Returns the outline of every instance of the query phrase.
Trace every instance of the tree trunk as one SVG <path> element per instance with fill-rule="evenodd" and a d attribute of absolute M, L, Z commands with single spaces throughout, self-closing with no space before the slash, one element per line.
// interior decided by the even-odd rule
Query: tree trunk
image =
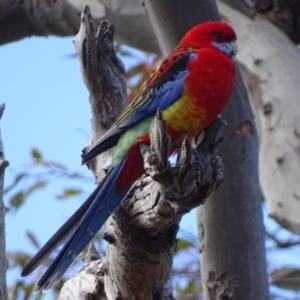
<path fill-rule="evenodd" d="M 268 299 L 268 280 L 266 266 L 264 239 L 264 231 L 258 180 L 258 140 L 253 117 L 245 89 L 240 76 L 238 76 L 235 93 L 230 103 L 226 109 L 224 115 L 229 124 L 224 144 L 220 153 L 224 161 L 226 178 L 224 185 L 219 192 L 214 193 L 207 203 L 201 209 L 198 217 L 201 258 L 201 269 L 205 294 L 205 298 L 210 300 L 223 299 Z M 151 23 L 158 37 L 159 44 L 164 52 L 172 48 L 178 41 L 182 34 L 200 22 L 219 19 L 215 3 L 211 1 L 193 1 L 190 5 L 186 5 L 186 1 L 170 2 L 166 0 L 146 0 L 145 2 Z M 170 34 L 174 39 L 169 39 Z"/>
<path fill-rule="evenodd" d="M 225 181 L 220 190 L 213 194 L 204 206 L 198 208 L 198 227 L 199 245 L 201 256 L 201 270 L 204 287 L 205 299 L 209 300 L 222 299 L 268 299 L 269 295 L 264 240 L 265 242 L 260 192 L 258 180 L 258 137 L 246 90 L 239 73 L 236 82 L 236 87 L 233 97 L 223 113 L 224 118 L 228 121 L 227 132 L 224 143 L 220 149 L 220 154 L 224 161 L 225 173 Z"/>

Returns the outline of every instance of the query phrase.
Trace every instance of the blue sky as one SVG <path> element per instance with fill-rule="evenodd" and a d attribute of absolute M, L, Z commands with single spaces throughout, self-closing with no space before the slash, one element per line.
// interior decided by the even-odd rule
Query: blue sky
<path fill-rule="evenodd" d="M 6 172 L 6 184 L 9 184 L 18 171 L 23 170 L 30 158 L 31 149 L 36 146 L 46 157 L 54 161 L 63 162 L 70 170 L 82 172 L 91 178 L 90 182 L 74 183 L 69 184 L 64 180 L 55 180 L 47 187 L 33 194 L 22 209 L 17 212 L 9 212 L 6 219 L 7 243 L 7 249 L 11 251 L 22 250 L 32 254 L 36 251 L 33 245 L 29 243 L 25 235 L 27 229 L 35 232 L 40 242 L 44 243 L 79 205 L 94 187 L 92 176 L 86 167 L 80 167 L 80 158 L 81 150 L 89 141 L 91 116 L 87 90 L 82 81 L 78 61 L 72 56 L 75 52 L 72 42 L 73 38 L 62 38 L 52 37 L 48 38 L 29 38 L 0 47 L 0 102 L 7 104 L 1 123 L 2 138 L 4 143 L 5 155 L 10 164 Z M 64 186 L 79 186 L 86 191 L 85 195 L 69 200 L 57 202 L 55 195 L 59 193 Z M 181 225 L 184 230 L 196 234 L 195 210 L 185 217 Z M 299 250 L 291 250 L 289 256 L 280 254 L 272 257 L 275 263 L 294 262 L 295 257 L 299 257 Z M 9 282 L 18 278 L 18 271 L 10 272 L 8 278 Z M 268 219 L 268 225 L 276 229 L 276 224 Z M 126 60 L 127 65 L 135 62 Z M 287 233 L 282 233 L 287 237 Z"/>

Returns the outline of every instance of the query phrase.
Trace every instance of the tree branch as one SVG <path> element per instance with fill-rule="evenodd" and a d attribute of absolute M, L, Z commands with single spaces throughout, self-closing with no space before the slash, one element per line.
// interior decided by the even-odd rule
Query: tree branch
<path fill-rule="evenodd" d="M 8 262 L 6 258 L 6 254 L 5 223 L 6 208 L 3 201 L 4 172 L 6 168 L 9 164 L 4 157 L 4 152 L 3 143 L 1 137 L 1 131 L 0 134 L 0 300 L 8 300 L 7 286 L 6 281 L 6 274 L 8 267 Z M 0 119 L 1 119 L 5 108 L 5 104 L 0 104 Z"/>
<path fill-rule="evenodd" d="M 114 26 L 106 21 L 102 21 L 101 25 L 96 33 L 95 24 L 88 7 L 86 7 L 81 18 L 81 26 L 74 42 L 79 60 L 84 81 L 90 93 L 89 99 L 92 111 L 92 142 L 98 140 L 101 135 L 110 127 L 123 110 L 128 104 L 125 73 L 124 66 L 122 62 L 118 59 L 114 50 L 113 40 L 114 36 Z M 97 158 L 91 161 L 88 165 L 93 172 L 99 183 L 104 177 L 104 171 L 110 164 L 112 151 L 111 150 L 104 153 Z"/>
<path fill-rule="evenodd" d="M 55 0 L 51 1 L 45 0 L 34 1 L 30 0 L 15 1 L 7 0 L 0 0 L 0 45 L 15 41 L 32 36 L 46 36 L 51 35 L 64 36 L 73 36 L 78 32 L 80 25 L 80 15 L 85 5 L 83 1 L 71 0 Z M 156 41 L 155 36 L 147 18 L 145 11 L 138 0 L 117 3 L 116 1 L 105 1 L 105 7 L 101 0 L 89 0 L 89 4 L 92 5 L 93 14 L 96 26 L 98 27 L 102 19 L 110 19 L 118 28 L 117 41 L 146 51 L 154 52 L 158 52 L 159 48 Z"/>
<path fill-rule="evenodd" d="M 67 1 L 49 1 L 45 0 L 37 1 L 30 1 L 26 0 L 20 1 L 0 0 L 0 26 L 1 30 L 0 39 L 0 45 L 34 35 L 41 36 L 53 35 L 68 36 L 76 34 L 79 22 L 79 15 L 77 10 Z"/>

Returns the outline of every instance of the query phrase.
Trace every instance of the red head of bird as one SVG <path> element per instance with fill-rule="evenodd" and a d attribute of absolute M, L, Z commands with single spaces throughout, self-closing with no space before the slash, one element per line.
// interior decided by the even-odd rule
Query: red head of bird
<path fill-rule="evenodd" d="M 236 42 L 236 34 L 231 26 L 224 22 L 208 22 L 194 27 L 190 31 L 185 34 L 177 48 L 190 48 L 194 49 L 209 48 L 216 48 L 230 56 L 235 56 L 237 52 L 238 48 Z"/>

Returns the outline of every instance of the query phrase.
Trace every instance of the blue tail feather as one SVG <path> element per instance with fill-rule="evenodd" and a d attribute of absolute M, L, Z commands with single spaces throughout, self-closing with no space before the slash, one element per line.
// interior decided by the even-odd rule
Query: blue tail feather
<path fill-rule="evenodd" d="M 57 283 L 72 264 L 97 233 L 106 221 L 113 211 L 121 202 L 131 187 L 118 193 L 116 186 L 118 177 L 125 163 L 126 159 L 125 157 L 121 164 L 116 167 L 111 169 L 101 189 L 93 202 L 85 214 L 78 226 L 53 262 L 38 283 L 35 292 L 42 290 L 45 291 L 51 288 L 56 283 Z"/>

